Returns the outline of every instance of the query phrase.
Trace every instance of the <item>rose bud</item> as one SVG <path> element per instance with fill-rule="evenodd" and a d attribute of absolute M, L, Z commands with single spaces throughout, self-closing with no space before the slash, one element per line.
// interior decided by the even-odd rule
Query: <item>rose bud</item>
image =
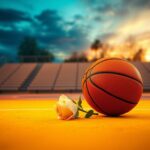
<path fill-rule="evenodd" d="M 56 109 L 58 116 L 58 118 L 62 120 L 66 120 L 75 119 L 77 116 L 78 112 L 78 108 L 75 102 L 66 96 L 64 95 L 62 95 L 59 97 L 59 101 L 57 102 Z"/>

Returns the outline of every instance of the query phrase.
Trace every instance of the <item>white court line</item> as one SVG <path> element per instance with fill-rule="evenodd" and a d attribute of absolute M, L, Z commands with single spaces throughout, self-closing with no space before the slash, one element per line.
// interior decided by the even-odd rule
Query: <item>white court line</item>
<path fill-rule="evenodd" d="M 39 111 L 41 110 L 46 111 L 53 111 L 51 110 L 55 111 L 55 108 L 2 108 L 4 109 L 0 109 L 0 111 Z M 150 109 L 150 108 L 139 108 L 135 110 L 149 111 Z M 86 108 L 84 109 L 88 109 L 90 108 Z"/>
<path fill-rule="evenodd" d="M 4 109 L 0 109 L 0 111 L 35 111 L 42 110 L 46 111 L 50 110 L 54 110 L 56 109 L 48 108 L 11 108 L 13 109 L 9 108 L 11 109 L 7 108 L 5 109 L 4 107 Z"/>

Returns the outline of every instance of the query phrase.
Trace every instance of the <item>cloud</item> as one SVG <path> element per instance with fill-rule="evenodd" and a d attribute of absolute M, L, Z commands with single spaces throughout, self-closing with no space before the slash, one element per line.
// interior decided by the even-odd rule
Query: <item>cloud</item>
<path fill-rule="evenodd" d="M 62 17 L 58 14 L 58 12 L 51 10 L 45 10 L 35 17 L 38 20 L 37 27 L 38 30 L 36 35 L 39 40 L 50 47 L 57 49 L 61 50 L 59 51 L 64 51 L 71 52 L 77 50 L 83 49 L 87 40 L 86 38 L 87 34 L 86 35 L 81 27 L 81 26 L 76 24 L 76 20 L 83 19 L 81 18 L 83 17 L 78 15 L 74 16 L 74 21 L 70 22 L 68 22 L 64 21 Z M 69 26 L 67 25 L 72 26 L 67 30 L 66 31 L 66 26 Z"/>
<path fill-rule="evenodd" d="M 27 31 L 12 30 L 4 30 L 0 29 L 0 43 L 1 47 L 0 48 L 0 52 L 3 52 L 4 54 L 4 50 L 8 53 L 9 50 L 10 54 L 12 54 L 16 55 L 17 53 L 18 48 L 20 44 L 24 37 L 28 36 L 28 32 L 30 31 L 25 32 Z"/>
<path fill-rule="evenodd" d="M 33 17 L 29 16 L 28 13 L 17 10 L 7 9 L 5 9 L 5 11 L 1 9 L 0 12 L 2 12 L 5 17 L 0 17 L 1 22 L 0 23 L 0 44 L 6 47 L 11 50 L 14 50 L 15 54 L 17 52 L 17 48 L 24 37 L 28 36 L 32 36 L 36 38 L 41 47 L 48 49 L 55 53 L 59 52 L 60 53 L 68 54 L 72 52 L 72 51 L 83 50 L 87 44 L 87 37 L 88 33 L 85 28 L 85 27 L 80 24 L 76 24 L 76 20 L 81 20 L 83 16 L 75 15 L 70 25 L 69 23 L 61 17 L 57 11 L 53 10 L 44 10 L 40 13 L 37 15 Z M 21 24 L 24 22 L 28 22 L 28 26 L 27 24 Z M 7 22 L 7 29 L 5 25 L 3 24 Z M 5 18 L 8 14 L 9 18 L 5 19 Z M 66 29 L 66 28 L 69 24 L 70 28 Z M 10 12 L 13 13 L 9 16 Z"/>
<path fill-rule="evenodd" d="M 117 33 L 113 32 L 110 32 L 102 34 L 97 37 L 98 39 L 102 39 L 102 41 L 107 42 L 109 38 L 110 39 L 112 37 L 117 37 L 119 35 Z"/>
<path fill-rule="evenodd" d="M 64 29 L 63 28 L 63 19 L 58 15 L 56 11 L 50 10 L 44 10 L 44 11 L 39 14 L 40 15 L 35 16 L 36 20 L 37 18 L 37 21 L 39 21 L 34 23 L 35 33 L 36 37 L 40 39 L 41 41 L 42 42 L 46 44 L 46 43 L 53 44 L 57 44 L 57 40 L 58 42 L 59 38 L 61 38 L 66 36 L 66 33 Z"/>
<path fill-rule="evenodd" d="M 13 9 L 2 9 L 1 7 L 0 12 L 0 22 L 3 23 L 7 22 L 11 23 L 25 21 L 30 22 L 31 20 L 31 19 L 27 13 L 17 10 Z"/>
<path fill-rule="evenodd" d="M 20 1 L 16 0 L 11 1 L 13 0 L 4 0 L 2 1 L 1 2 L 1 7 L 4 8 L 16 8 L 16 7 L 20 9 L 21 10 L 26 10 L 26 9 L 30 10 L 34 9 L 33 4 L 32 6 L 32 1 L 18 0 Z"/>
<path fill-rule="evenodd" d="M 58 15 L 57 11 L 53 10 L 45 10 L 40 13 L 42 14 L 40 14 L 36 16 L 35 16 L 39 22 L 41 22 L 42 25 L 47 25 L 49 24 L 54 25 L 51 23 L 55 23 L 53 24 L 57 23 L 63 19 Z"/>
<path fill-rule="evenodd" d="M 142 8 L 142 9 L 149 8 L 150 6 L 150 1 L 148 0 L 131 0 L 133 1 L 129 0 L 122 0 L 123 4 L 127 4 L 125 5 L 132 7 L 133 6 L 135 8 L 139 8 L 137 9 Z"/>
<path fill-rule="evenodd" d="M 108 39 L 117 39 L 114 41 L 122 41 L 131 35 L 133 36 L 133 35 L 147 31 L 149 28 L 149 17 L 150 13 L 149 11 L 150 5 L 150 1 L 148 0 L 100 0 L 102 1 L 96 0 L 84 0 L 84 2 L 89 11 L 89 15 L 91 15 L 92 21 L 96 21 L 97 25 L 92 29 L 94 33 L 95 33 L 93 37 L 101 38 L 105 40 Z"/>
<path fill-rule="evenodd" d="M 82 15 L 77 14 L 77 15 L 74 16 L 74 19 L 77 20 L 83 20 L 84 19 Z"/>
<path fill-rule="evenodd" d="M 102 19 L 96 19 L 98 23 L 99 22 L 102 20 L 104 21 L 107 20 L 113 20 L 117 22 L 117 23 L 122 22 L 129 19 L 142 12 L 150 8 L 150 1 L 148 0 L 113 0 L 84 0 L 84 4 L 85 2 L 87 9 L 88 7 L 89 14 L 92 14 L 93 18 L 97 18 L 99 17 Z"/>
<path fill-rule="evenodd" d="M 140 35 L 145 35 L 145 34 L 150 32 L 149 23 L 149 19 L 150 11 L 146 10 L 147 11 L 144 11 L 139 14 L 133 18 L 129 19 L 125 21 L 119 26 L 115 32 L 116 32 L 116 35 L 111 36 L 107 39 L 109 39 L 108 42 L 113 43 L 121 43 L 125 41 L 130 37 L 133 37 L 134 39 Z"/>

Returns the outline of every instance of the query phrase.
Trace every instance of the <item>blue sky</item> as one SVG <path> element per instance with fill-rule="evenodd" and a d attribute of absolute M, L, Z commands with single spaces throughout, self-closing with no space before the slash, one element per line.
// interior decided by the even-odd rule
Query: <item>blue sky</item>
<path fill-rule="evenodd" d="M 18 47 L 23 38 L 27 36 L 33 36 L 37 39 L 40 46 L 54 53 L 57 58 L 62 59 L 76 50 L 80 52 L 86 50 L 90 46 L 91 42 L 98 38 L 103 41 L 112 42 L 119 42 L 124 40 L 130 36 L 141 35 L 145 33 L 150 31 L 149 26 L 147 26 L 150 14 L 149 8 L 150 8 L 150 0 L 84 0 L 1 0 L 0 5 L 0 54 L 17 55 Z"/>

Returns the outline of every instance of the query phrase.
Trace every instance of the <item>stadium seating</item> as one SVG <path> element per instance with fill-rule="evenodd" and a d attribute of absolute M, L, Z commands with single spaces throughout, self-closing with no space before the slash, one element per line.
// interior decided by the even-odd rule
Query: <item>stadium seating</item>
<path fill-rule="evenodd" d="M 15 71 L 11 74 L 9 74 L 9 78 L 4 82 L 1 84 L 0 89 L 2 91 L 15 91 L 19 90 L 19 89 L 26 80 L 28 76 L 32 73 L 33 69 L 35 68 L 37 64 L 27 63 L 29 64 L 20 64 L 20 67 Z M 5 72 L 7 75 L 7 70 L 9 73 L 9 68 L 10 67 L 6 68 Z M 3 74 L 3 71 L 0 73 Z M 5 69 L 5 66 L 4 67 Z"/>
<path fill-rule="evenodd" d="M 139 70 L 142 76 L 144 85 L 144 89 L 145 91 L 150 90 L 150 70 L 149 72 L 148 67 L 150 67 L 150 63 L 143 63 L 137 62 L 133 62 L 133 63 Z"/>
<path fill-rule="evenodd" d="M 3 65 L 0 69 L 0 86 L 15 72 L 21 65 L 22 64 L 7 64 Z"/>
<path fill-rule="evenodd" d="M 142 63 L 147 71 L 150 72 L 150 64 L 148 63 Z"/>
<path fill-rule="evenodd" d="M 53 87 L 61 65 L 60 64 L 56 64 L 47 63 L 43 64 L 40 70 L 35 77 L 27 89 L 29 91 L 47 91 L 52 90 Z"/>
<path fill-rule="evenodd" d="M 82 76 L 83 76 L 85 71 L 88 67 L 88 65 L 89 67 L 91 63 L 78 63 L 78 70 L 77 83 L 77 91 L 81 91 L 81 82 Z"/>
<path fill-rule="evenodd" d="M 15 64 L 4 64 L 4 65 L 0 67 L 0 92 L 18 92 L 22 91 L 29 92 L 61 92 L 77 92 L 81 91 L 81 80 L 84 73 L 86 69 L 91 63 L 62 63 L 58 64 L 50 63 L 42 63 L 44 64 L 36 63 L 17 63 Z M 146 91 L 150 91 L 150 63 L 146 63 L 134 62 L 133 63 L 139 70 L 140 71 L 143 78 L 144 86 L 144 90 Z"/>
<path fill-rule="evenodd" d="M 63 63 L 61 67 L 57 78 L 55 83 L 54 88 L 55 91 L 67 90 L 71 91 L 69 90 L 76 90 L 77 70 L 77 63 Z"/>

